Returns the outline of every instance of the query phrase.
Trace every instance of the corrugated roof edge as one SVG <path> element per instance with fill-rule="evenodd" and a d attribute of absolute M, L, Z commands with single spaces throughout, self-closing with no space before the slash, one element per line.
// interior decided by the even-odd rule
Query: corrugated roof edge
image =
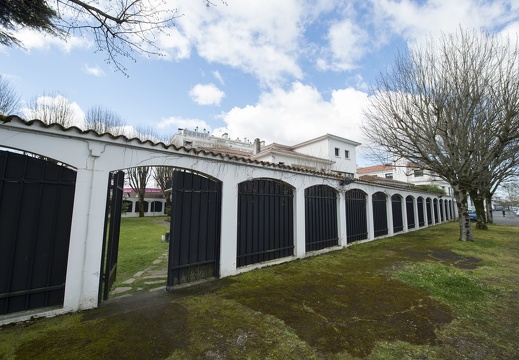
<path fill-rule="evenodd" d="M 187 153 L 202 154 L 206 156 L 218 157 L 225 160 L 226 159 L 234 161 L 247 163 L 270 167 L 296 171 L 310 174 L 321 175 L 338 179 L 343 179 L 344 177 L 337 174 L 323 172 L 302 168 L 294 167 L 283 164 L 279 164 L 256 160 L 252 160 L 248 158 L 211 151 L 207 151 L 202 149 L 188 148 L 183 146 L 179 147 L 172 144 L 166 144 L 163 142 L 154 142 L 150 140 L 142 140 L 136 137 L 130 138 L 124 135 L 114 135 L 110 133 L 99 133 L 91 129 L 84 130 L 76 126 L 66 127 L 57 123 L 47 124 L 38 119 L 28 120 L 23 119 L 16 115 L 11 115 L 7 116 L 0 116 L 0 122 L 3 124 L 14 121 L 29 126 L 36 124 L 44 128 L 56 128 L 61 131 L 66 132 L 74 131 L 80 134 L 92 134 L 98 137 L 108 137 L 114 140 L 123 140 L 127 142 L 136 141 L 141 144 L 148 144 L 152 146 L 160 146 L 166 149 L 173 149 L 176 151 L 183 151 Z"/>

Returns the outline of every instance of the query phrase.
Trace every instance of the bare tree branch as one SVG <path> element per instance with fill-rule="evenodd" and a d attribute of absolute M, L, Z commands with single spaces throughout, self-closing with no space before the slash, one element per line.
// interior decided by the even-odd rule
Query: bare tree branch
<path fill-rule="evenodd" d="M 6 77 L 0 74 L 0 115 L 13 115 L 17 113 L 19 108 L 19 103 L 20 97 L 14 89 L 13 87 Z"/>

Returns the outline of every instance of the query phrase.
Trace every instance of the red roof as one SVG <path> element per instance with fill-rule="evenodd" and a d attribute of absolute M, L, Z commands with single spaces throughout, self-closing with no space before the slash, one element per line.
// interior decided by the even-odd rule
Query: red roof
<path fill-rule="evenodd" d="M 394 170 L 394 166 L 392 165 L 376 165 L 372 166 L 360 168 L 357 169 L 357 173 L 361 174 L 373 172 L 377 172 L 390 171 Z"/>

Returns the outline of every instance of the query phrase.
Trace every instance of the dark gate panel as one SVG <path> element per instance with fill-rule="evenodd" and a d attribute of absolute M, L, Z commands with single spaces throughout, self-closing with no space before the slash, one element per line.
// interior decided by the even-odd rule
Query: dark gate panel
<path fill-rule="evenodd" d="M 415 227 L 415 223 L 414 204 L 414 200 L 412 196 L 407 196 L 406 199 L 406 207 L 407 221 L 408 229 L 416 228 Z"/>
<path fill-rule="evenodd" d="M 382 236 L 388 234 L 387 208 L 386 205 L 387 197 L 384 193 L 378 192 L 372 195 L 373 213 L 374 233 L 374 237 Z"/>
<path fill-rule="evenodd" d="M 439 200 L 440 214 L 440 219 L 442 222 L 445 221 L 444 205 L 444 201 L 441 199 Z"/>
<path fill-rule="evenodd" d="M 221 182 L 184 170 L 176 170 L 173 174 L 171 221 L 167 288 L 181 284 L 215 277 L 219 277 L 221 213 L 221 196 L 222 186 Z"/>
<path fill-rule="evenodd" d="M 430 198 L 427 198 L 426 201 L 427 220 L 427 224 L 430 225 L 432 224 L 432 203 Z"/>
<path fill-rule="evenodd" d="M 124 179 L 125 175 L 123 171 L 111 172 L 109 176 L 107 194 L 107 207 L 105 213 L 105 222 L 103 240 L 103 247 L 101 269 L 101 281 L 98 302 L 100 302 L 108 299 L 110 290 L 116 279 L 118 252 L 119 247 L 120 229 L 124 184 Z"/>
<path fill-rule="evenodd" d="M 438 205 L 438 201 L 437 199 L 433 199 L 433 206 L 434 220 L 436 224 L 439 223 Z"/>
<path fill-rule="evenodd" d="M 75 192 L 76 172 L 69 168 L 34 157 L 0 150 L 0 315 L 44 307 L 63 306 L 74 196 Z"/>
<path fill-rule="evenodd" d="M 317 185 L 305 189 L 305 242 L 306 252 L 319 250 L 338 245 L 338 231 L 337 208 L 337 193 L 333 188 L 323 185 Z"/>
<path fill-rule="evenodd" d="M 367 195 L 362 191 L 357 189 L 353 189 L 345 192 L 346 212 L 347 240 L 348 243 L 366 239 L 368 238 L 366 206 Z"/>
<path fill-rule="evenodd" d="M 393 229 L 394 233 L 399 232 L 404 230 L 403 222 L 402 201 L 402 197 L 399 195 L 394 195 L 391 197 L 392 203 L 393 227 Z"/>
<path fill-rule="evenodd" d="M 293 188 L 289 185 L 280 181 L 265 179 L 255 179 L 238 184 L 238 224 L 237 267 L 244 266 L 293 255 L 294 247 L 293 218 Z"/>
<path fill-rule="evenodd" d="M 425 225 L 424 208 L 424 202 L 422 197 L 418 197 L 417 201 L 418 219 L 418 223 L 419 227 L 423 227 Z"/>

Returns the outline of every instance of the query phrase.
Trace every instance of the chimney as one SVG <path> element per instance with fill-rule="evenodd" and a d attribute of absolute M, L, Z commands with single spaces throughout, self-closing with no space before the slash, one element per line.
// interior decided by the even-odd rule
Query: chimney
<path fill-rule="evenodd" d="M 261 151 L 260 140 L 261 139 L 257 138 L 254 140 L 253 149 L 253 155 L 255 155 L 259 153 Z"/>

